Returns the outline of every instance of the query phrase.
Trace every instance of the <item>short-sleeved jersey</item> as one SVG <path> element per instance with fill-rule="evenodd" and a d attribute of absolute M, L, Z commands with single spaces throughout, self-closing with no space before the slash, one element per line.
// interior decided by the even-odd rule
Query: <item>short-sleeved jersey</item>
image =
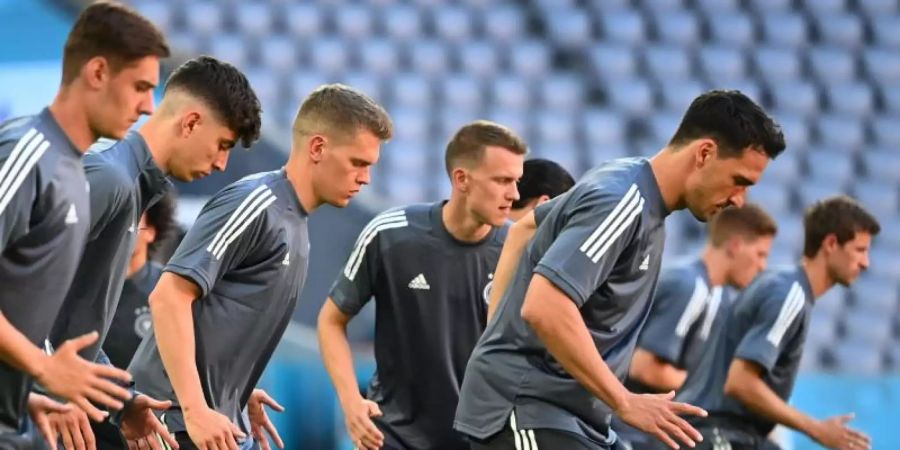
<path fill-rule="evenodd" d="M 614 438 L 608 431 L 612 411 L 564 370 L 520 314 L 526 291 L 534 274 L 544 276 L 577 305 L 599 353 L 619 379 L 624 381 L 640 329 L 649 311 L 664 245 L 664 218 L 668 214 L 649 162 L 642 158 L 628 158 L 611 161 L 591 171 L 570 191 L 538 208 L 535 217 L 540 223 L 492 320 L 475 348 L 466 371 L 454 427 L 463 433 L 482 439 L 499 432 L 514 408 L 519 428 L 552 428 L 579 434 L 598 442 L 610 443 Z"/>
<path fill-rule="evenodd" d="M 801 266 L 768 271 L 760 275 L 733 302 L 723 303 L 718 312 L 707 347 L 695 369 L 691 371 L 676 399 L 705 408 L 712 416 L 719 415 L 734 418 L 754 427 L 764 436 L 770 432 L 774 424 L 752 413 L 734 398 L 724 394 L 724 387 L 730 365 L 735 358 L 752 361 L 760 365 L 765 371 L 763 380 L 779 397 L 788 401 L 797 375 L 814 299 L 807 275 Z"/>
<path fill-rule="evenodd" d="M 103 342 L 116 310 L 122 290 L 128 263 L 132 252 L 141 215 L 164 194 L 171 184 L 156 164 L 142 136 L 137 132 L 131 132 L 122 140 L 90 151 L 84 158 L 84 169 L 90 188 L 91 226 L 83 257 L 78 267 L 73 283 L 50 334 L 50 342 L 55 348 L 66 340 L 94 331 L 101 333 L 98 341 L 79 352 L 85 359 L 94 360 Z"/>
<path fill-rule="evenodd" d="M 72 281 L 87 235 L 90 218 L 87 184 L 82 165 L 82 153 L 75 148 L 48 110 L 44 110 L 36 116 L 10 120 L 0 125 L 0 253 L 0 312 L 33 343 L 42 347 Z M 18 430 L 31 384 L 31 378 L 0 361 L 0 432 Z"/>
<path fill-rule="evenodd" d="M 309 250 L 307 215 L 284 171 L 278 170 L 249 176 L 230 185 L 215 195 L 205 206 L 164 270 L 178 275 L 197 284 L 201 296 L 192 303 L 197 367 L 206 400 L 211 408 L 227 416 L 236 424 L 242 424 L 241 412 L 289 322 L 306 278 Z M 138 348 L 129 368 L 135 382 L 135 388 L 156 398 L 172 400 L 175 406 L 165 416 L 170 431 L 185 431 L 178 402 L 160 357 L 155 336 L 152 332 Z"/>
<path fill-rule="evenodd" d="M 125 281 L 122 290 L 118 306 L 102 348 L 113 365 L 123 369 L 127 368 L 137 348 L 143 339 L 150 334 L 152 327 L 152 321 L 148 304 L 149 295 L 155 287 L 162 273 L 163 266 L 153 261 L 149 261 L 144 266 Z"/>
<path fill-rule="evenodd" d="M 442 218 L 443 202 L 410 206 L 385 212 L 373 219 L 360 235 L 344 269 L 334 284 L 331 297 L 340 310 L 354 316 L 371 297 L 376 303 L 375 351 L 377 371 L 369 386 L 368 397 L 378 403 L 384 415 L 376 420 L 409 449 L 463 449 L 468 445 L 452 428 L 459 390 L 470 354 L 485 327 L 488 295 L 494 270 L 509 226 L 493 229 L 488 236 L 476 243 L 459 242 L 447 231 Z"/>
<path fill-rule="evenodd" d="M 689 371 L 696 365 L 704 349 L 705 343 L 711 330 L 712 320 L 723 299 L 723 287 L 710 285 L 706 264 L 701 259 L 675 265 L 663 271 L 660 277 L 650 314 L 640 334 L 638 346 L 681 369 Z M 641 385 L 639 391 L 649 392 L 653 390 Z M 636 381 L 630 379 L 630 384 L 635 385 Z"/>

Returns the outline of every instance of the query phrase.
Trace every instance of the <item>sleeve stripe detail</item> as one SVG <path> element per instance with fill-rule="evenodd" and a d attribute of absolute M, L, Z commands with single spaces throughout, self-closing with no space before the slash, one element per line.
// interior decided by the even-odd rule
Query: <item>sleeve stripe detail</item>
<path fill-rule="evenodd" d="M 32 128 L 19 140 L 8 158 L 0 169 L 0 215 L 1 215 L 33 167 L 50 146 L 50 142 L 45 140 L 43 135 Z"/>
<path fill-rule="evenodd" d="M 805 301 L 805 296 L 799 284 L 800 283 L 794 282 L 780 310 L 778 317 L 767 335 L 767 340 L 777 348 L 780 344 L 782 339 L 788 328 L 801 310 Z"/>
<path fill-rule="evenodd" d="M 362 231 L 357 241 L 344 269 L 344 274 L 349 280 L 353 280 L 362 262 L 366 247 L 376 236 L 381 231 L 389 229 L 406 227 L 408 223 L 405 215 L 405 211 L 401 210 L 381 215 L 372 220 Z"/>
<path fill-rule="evenodd" d="M 253 190 L 242 202 L 229 218 L 225 225 L 221 228 L 207 248 L 207 251 L 211 252 L 216 259 L 220 259 L 229 245 L 270 205 L 277 199 L 269 188 L 265 185 L 262 185 Z"/>
<path fill-rule="evenodd" d="M 703 341 L 706 341 L 710 334 L 712 326 L 718 313 L 722 298 L 722 293 L 723 291 L 721 286 L 715 286 L 713 289 L 709 297 L 709 303 L 706 310 L 706 314 L 704 319 L 700 333 L 700 336 Z"/>
<path fill-rule="evenodd" d="M 686 336 L 690 328 L 696 321 L 705 309 L 709 293 L 709 288 L 700 276 L 695 279 L 695 286 L 688 304 L 680 317 L 675 329 L 675 335 L 682 338 Z"/>
<path fill-rule="evenodd" d="M 638 214 L 642 211 L 644 200 L 634 183 L 624 197 L 591 235 L 585 241 L 580 248 L 592 262 L 597 263 L 614 242 L 633 222 Z"/>

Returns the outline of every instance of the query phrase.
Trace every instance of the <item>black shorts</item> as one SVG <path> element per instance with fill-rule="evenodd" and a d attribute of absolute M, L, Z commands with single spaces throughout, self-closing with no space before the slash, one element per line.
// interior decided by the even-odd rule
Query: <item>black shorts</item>
<path fill-rule="evenodd" d="M 581 435 L 561 430 L 551 429 L 532 429 L 526 430 L 517 428 L 514 412 L 504 428 L 496 434 L 486 439 L 482 440 L 470 437 L 471 450 L 624 450 L 622 446 L 617 442 L 611 446 L 604 445 L 593 441 Z"/>
<path fill-rule="evenodd" d="M 767 436 L 745 425 L 737 424 L 730 420 L 717 420 L 714 416 L 701 421 L 691 423 L 703 435 L 703 441 L 697 444 L 694 450 L 781 450 L 780 446 L 768 439 Z M 659 441 L 654 440 L 647 448 L 651 450 L 657 450 L 670 449 L 666 445 Z"/>

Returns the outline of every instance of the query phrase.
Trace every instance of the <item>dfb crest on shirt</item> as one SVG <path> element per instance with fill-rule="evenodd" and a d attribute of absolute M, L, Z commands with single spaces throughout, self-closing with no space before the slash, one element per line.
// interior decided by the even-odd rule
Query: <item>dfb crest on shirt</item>
<path fill-rule="evenodd" d="M 493 274 L 488 274 L 489 281 L 485 287 L 483 291 L 483 297 L 486 304 L 490 304 L 490 296 L 493 285 Z"/>
<path fill-rule="evenodd" d="M 148 336 L 152 328 L 152 317 L 148 306 L 142 306 L 135 309 L 135 313 L 134 332 L 142 339 Z"/>

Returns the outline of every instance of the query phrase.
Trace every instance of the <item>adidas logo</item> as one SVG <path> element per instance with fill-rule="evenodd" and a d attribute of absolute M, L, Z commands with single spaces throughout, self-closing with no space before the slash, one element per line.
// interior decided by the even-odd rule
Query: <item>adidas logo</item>
<path fill-rule="evenodd" d="M 128 229 L 128 232 L 133 234 L 135 231 L 135 225 L 133 222 Z"/>
<path fill-rule="evenodd" d="M 639 267 L 639 270 L 644 271 L 645 271 L 649 269 L 650 259 L 650 254 L 646 255 L 643 261 Z"/>
<path fill-rule="evenodd" d="M 284 266 L 289 266 L 290 264 L 290 252 L 286 253 L 284 260 L 283 259 L 282 263 Z"/>
<path fill-rule="evenodd" d="M 74 204 L 70 204 L 70 207 L 67 214 L 65 218 L 65 224 L 69 225 L 72 224 L 78 223 L 78 218 L 76 209 Z"/>
<path fill-rule="evenodd" d="M 422 273 L 418 274 L 408 285 L 409 288 L 413 289 L 426 290 L 430 290 L 430 286 Z"/>

